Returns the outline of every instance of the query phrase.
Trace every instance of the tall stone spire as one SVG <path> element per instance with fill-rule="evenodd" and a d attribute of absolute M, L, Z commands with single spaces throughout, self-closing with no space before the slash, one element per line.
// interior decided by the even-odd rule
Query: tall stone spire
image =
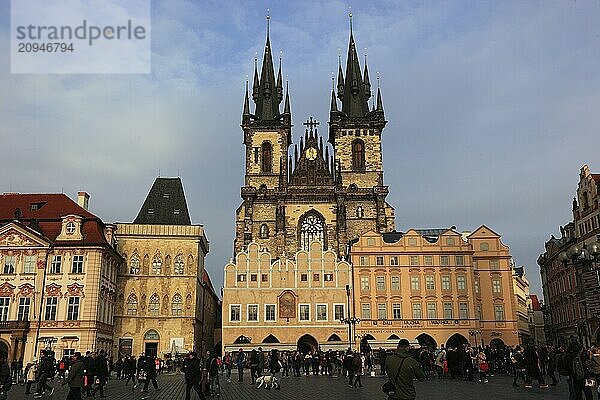
<path fill-rule="evenodd" d="M 357 54 L 355 41 L 353 36 L 352 25 L 352 14 L 350 14 L 350 36 L 346 68 L 344 94 L 342 101 L 342 112 L 347 116 L 352 118 L 359 117 L 364 117 L 369 111 L 367 102 L 368 98 L 366 94 L 358 56 Z"/>
<path fill-rule="evenodd" d="M 382 100 L 380 88 L 380 79 L 381 78 L 377 77 L 378 88 L 377 89 L 377 102 L 376 111 L 382 112 L 384 111 L 383 108 Z"/>
<path fill-rule="evenodd" d="M 247 125 L 250 123 L 250 119 L 251 115 L 250 116 L 249 97 L 249 90 L 248 85 L 249 83 L 247 79 L 246 81 L 246 87 L 244 101 L 243 110 L 242 121 L 242 125 Z"/>
<path fill-rule="evenodd" d="M 365 94 L 367 101 L 371 98 L 371 87 L 369 75 L 368 70 L 367 59 L 367 55 L 365 51 L 365 60 L 364 79 L 364 88 Z"/>
<path fill-rule="evenodd" d="M 258 90 L 255 100 L 256 106 L 255 115 L 256 119 L 263 121 L 271 121 L 276 120 L 280 117 L 279 106 L 280 101 L 278 98 L 278 92 L 275 77 L 270 40 L 269 28 L 270 20 L 270 16 L 267 16 L 267 35 Z"/>

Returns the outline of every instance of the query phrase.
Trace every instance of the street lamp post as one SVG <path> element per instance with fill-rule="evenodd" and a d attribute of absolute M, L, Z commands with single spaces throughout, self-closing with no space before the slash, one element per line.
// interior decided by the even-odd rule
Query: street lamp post
<path fill-rule="evenodd" d="M 482 331 L 480 330 L 470 330 L 469 333 L 469 335 L 474 337 L 475 348 L 476 347 L 478 346 L 477 337 L 479 334 L 482 341 L 482 348 L 483 346 L 483 340 L 482 335 L 481 337 Z"/>
<path fill-rule="evenodd" d="M 352 338 L 353 326 L 355 332 L 355 325 L 360 322 L 360 319 L 353 317 L 355 316 L 350 316 L 350 286 L 346 284 L 347 303 L 348 317 L 344 317 L 340 318 L 340 323 L 347 324 L 348 326 L 348 340 L 349 348 L 352 348 Z"/>

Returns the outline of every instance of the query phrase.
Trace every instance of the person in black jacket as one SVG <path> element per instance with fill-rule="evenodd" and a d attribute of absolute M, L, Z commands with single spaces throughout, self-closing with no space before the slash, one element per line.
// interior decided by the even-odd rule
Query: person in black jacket
<path fill-rule="evenodd" d="M 92 385 L 94 384 L 95 370 L 95 353 L 91 353 L 91 352 L 87 350 L 86 355 L 83 359 L 84 367 L 84 383 L 82 389 L 83 393 L 85 393 L 87 397 L 92 397 Z"/>
<path fill-rule="evenodd" d="M 40 361 L 38 369 L 38 384 L 36 393 L 33 398 L 41 398 L 45 391 L 48 390 L 50 391 L 51 396 L 55 390 L 46 383 L 52 376 L 54 368 L 52 359 L 44 352 L 42 352 Z"/>
<path fill-rule="evenodd" d="M 156 370 L 156 361 L 155 357 L 151 356 L 146 356 L 142 367 L 146 373 L 146 380 L 142 392 L 147 392 L 150 382 L 152 382 L 153 386 L 156 391 L 160 390 L 156 379 L 157 375 Z"/>
<path fill-rule="evenodd" d="M 83 385 L 84 375 L 84 370 L 85 366 L 81 357 L 81 353 L 75 352 L 71 358 L 72 363 L 71 367 L 67 376 L 62 383 L 63 385 L 68 384 L 70 388 L 67 398 L 67 400 L 81 400 L 81 389 Z"/>
<path fill-rule="evenodd" d="M 107 382 L 109 373 L 108 374 L 108 370 L 107 361 L 103 350 L 101 350 L 99 354 L 95 360 L 96 371 L 96 375 L 98 382 L 97 387 L 91 392 L 93 397 L 99 390 L 101 398 L 105 398 L 104 389 L 103 389 Z"/>
<path fill-rule="evenodd" d="M 194 352 L 190 352 L 187 358 L 184 362 L 182 368 L 185 377 L 186 387 L 186 395 L 185 400 L 190 400 L 191 389 L 193 388 L 196 392 L 201 400 L 205 399 L 204 393 L 203 393 L 200 385 L 202 374 L 202 370 L 200 361 L 197 357 L 197 354 Z"/>
<path fill-rule="evenodd" d="M 6 394 L 10 389 L 12 385 L 11 369 L 6 359 L 6 354 L 0 354 L 0 392 L 6 396 Z"/>

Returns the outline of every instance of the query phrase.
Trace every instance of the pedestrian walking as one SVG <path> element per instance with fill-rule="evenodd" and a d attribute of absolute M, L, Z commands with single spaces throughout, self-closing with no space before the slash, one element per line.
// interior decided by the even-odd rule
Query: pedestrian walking
<path fill-rule="evenodd" d="M 142 363 L 142 367 L 145 372 L 146 376 L 146 380 L 142 392 L 146 393 L 148 390 L 148 388 L 151 381 L 155 391 L 160 391 L 157 381 L 157 376 L 155 362 L 155 357 L 151 357 L 144 357 L 144 362 Z"/>
<path fill-rule="evenodd" d="M 246 356 L 242 348 L 240 348 L 236 359 L 236 364 L 238 371 L 238 382 L 243 382 L 244 368 L 246 361 Z"/>
<path fill-rule="evenodd" d="M 62 383 L 63 385 L 68 384 L 69 386 L 69 392 L 66 399 L 69 400 L 81 400 L 81 396 L 84 378 L 84 372 L 85 366 L 81 356 L 81 352 L 75 352 L 71 358 L 71 366 L 69 372 L 66 376 Z"/>
<path fill-rule="evenodd" d="M 418 362 L 409 355 L 410 342 L 406 339 L 401 339 L 395 352 L 386 358 L 385 367 L 387 375 L 393 389 L 388 392 L 388 400 L 413 400 L 417 397 L 413 382 L 415 378 L 420 381 L 425 381 L 425 375 Z"/>
<path fill-rule="evenodd" d="M 130 380 L 131 380 L 135 388 L 136 383 L 136 379 L 135 379 L 137 367 L 137 363 L 136 358 L 130 355 L 126 358 L 124 365 L 124 373 L 126 376 L 126 382 L 125 386 L 127 386 Z"/>
<path fill-rule="evenodd" d="M 99 354 L 96 358 L 95 362 L 96 368 L 95 372 L 96 374 L 96 382 L 97 386 L 92 392 L 92 396 L 95 397 L 95 395 L 99 390 L 100 394 L 100 398 L 105 398 L 104 391 L 104 387 L 107 383 L 109 374 L 107 361 L 105 355 L 104 350 L 100 350 Z"/>
<path fill-rule="evenodd" d="M 31 394 L 30 390 L 32 385 L 35 383 L 37 375 L 38 364 L 36 359 L 33 359 L 32 362 L 31 362 L 26 365 L 25 372 L 26 387 L 25 394 Z"/>
<path fill-rule="evenodd" d="M 356 388 L 358 383 L 359 387 L 363 387 L 361 380 L 361 376 L 363 373 L 363 366 L 361 357 L 360 353 L 356 352 L 355 351 L 352 361 L 352 369 L 354 373 L 355 378 L 354 379 L 353 387 Z"/>
<path fill-rule="evenodd" d="M 12 388 L 12 379 L 11 370 L 6 358 L 7 358 L 7 354 L 2 353 L 4 354 L 0 354 L 0 399 L 6 399 L 8 391 Z"/>
<path fill-rule="evenodd" d="M 52 358 L 45 351 L 41 353 L 41 357 L 38 370 L 38 383 L 36 393 L 33 398 L 41 398 L 46 391 L 49 391 L 51 396 L 55 390 L 47 384 L 48 380 L 54 376 L 54 364 Z"/>
<path fill-rule="evenodd" d="M 183 363 L 182 370 L 184 374 L 186 385 L 186 391 L 185 400 L 190 400 L 191 391 L 192 387 L 196 392 L 201 400 L 206 399 L 200 385 L 202 375 L 201 371 L 202 369 L 200 361 L 197 356 L 196 352 L 190 352 L 186 358 Z"/>

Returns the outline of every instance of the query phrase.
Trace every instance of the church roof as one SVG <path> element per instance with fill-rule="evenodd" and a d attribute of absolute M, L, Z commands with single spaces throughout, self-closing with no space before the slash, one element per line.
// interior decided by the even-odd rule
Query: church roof
<path fill-rule="evenodd" d="M 181 179 L 179 177 L 175 178 L 159 178 L 155 180 L 134 222 L 136 224 L 167 225 L 191 225 L 191 222 Z"/>

